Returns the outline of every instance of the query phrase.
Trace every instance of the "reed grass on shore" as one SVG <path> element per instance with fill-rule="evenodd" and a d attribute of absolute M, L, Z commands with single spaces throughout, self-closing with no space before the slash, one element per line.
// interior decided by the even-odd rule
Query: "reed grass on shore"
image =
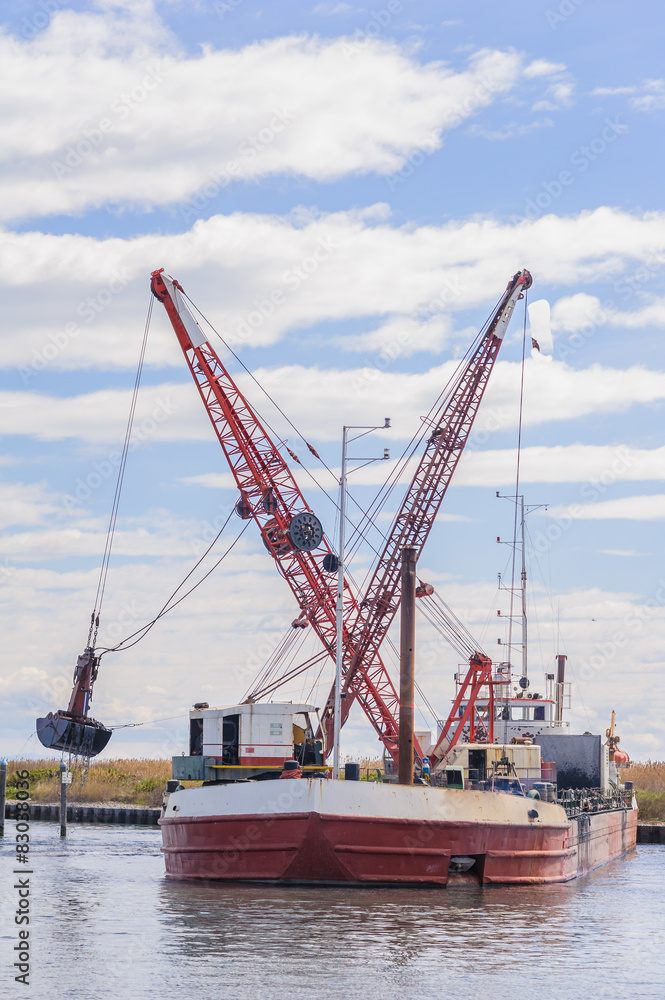
<path fill-rule="evenodd" d="M 632 763 L 630 767 L 621 770 L 621 781 L 630 780 L 634 782 L 639 810 L 639 821 L 644 822 L 665 822 L 665 762 L 652 761 Z"/>
<path fill-rule="evenodd" d="M 73 779 L 68 789 L 68 801 L 72 803 L 103 803 L 129 805 L 140 805 L 155 808 L 161 806 L 163 792 L 167 781 L 171 776 L 171 762 L 167 760 L 142 759 L 112 759 L 92 762 L 85 778 L 81 767 L 72 767 Z M 17 771 L 27 770 L 30 774 L 30 799 L 36 802 L 58 802 L 60 794 L 60 777 L 59 760 L 46 759 L 37 761 L 15 760 L 8 762 L 7 798 L 16 798 Z"/>
<path fill-rule="evenodd" d="M 621 769 L 621 781 L 629 780 L 634 782 L 635 788 L 646 792 L 665 793 L 665 762 L 652 761 L 631 763 L 630 767 Z"/>
<path fill-rule="evenodd" d="M 68 790 L 68 801 L 75 803 L 104 803 L 124 805 L 139 805 L 155 808 L 160 806 L 166 782 L 171 776 L 171 764 L 169 760 L 139 758 L 127 759 L 93 760 L 84 781 L 81 767 L 73 768 L 73 780 Z M 634 782 L 640 813 L 640 820 L 644 822 L 665 822 L 665 762 L 649 761 L 635 764 L 621 771 L 621 781 L 630 780 Z M 37 760 L 16 759 L 8 761 L 7 799 L 16 798 L 17 771 L 27 770 L 30 774 L 30 798 L 37 802 L 59 802 L 60 786 L 59 759 Z M 361 778 L 372 780 L 383 770 L 381 759 L 360 759 Z M 194 786 L 199 782 L 185 782 L 185 786 Z"/>

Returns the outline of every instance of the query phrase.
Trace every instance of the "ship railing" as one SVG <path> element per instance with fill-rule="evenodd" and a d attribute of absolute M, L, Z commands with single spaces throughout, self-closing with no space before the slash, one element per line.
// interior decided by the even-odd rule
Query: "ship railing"
<path fill-rule="evenodd" d="M 608 792 L 602 789 L 590 788 L 582 789 L 560 789 L 558 793 L 558 804 L 562 805 L 569 817 L 585 812 L 601 812 L 631 808 L 633 792 L 619 789 Z"/>

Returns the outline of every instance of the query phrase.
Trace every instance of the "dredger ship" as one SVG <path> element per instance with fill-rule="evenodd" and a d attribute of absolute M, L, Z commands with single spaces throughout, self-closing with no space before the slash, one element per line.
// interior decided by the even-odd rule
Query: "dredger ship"
<path fill-rule="evenodd" d="M 556 698 L 546 696 L 501 699 L 501 715 L 508 706 L 512 722 L 496 721 L 508 734 L 538 731 L 533 738 L 509 734 L 510 743 L 458 742 L 441 758 L 442 768 L 412 787 L 385 780 L 362 781 L 357 767 L 347 765 L 345 781 L 322 776 L 313 705 L 247 704 L 223 709 L 199 708 L 190 712 L 193 754 L 173 759 L 174 788 L 187 779 L 205 778 L 203 787 L 172 791 L 166 795 L 161 823 L 167 874 L 183 878 L 346 884 L 456 884 L 460 882 L 530 884 L 568 881 L 635 849 L 638 812 L 630 784 L 621 785 L 612 747 L 598 735 L 569 735 L 567 724 L 555 716 Z M 298 780 L 265 780 L 295 773 L 283 767 L 296 760 Z M 507 672 L 494 683 L 500 688 L 507 682 Z M 282 743 L 274 739 L 278 731 L 286 737 Z M 534 726 L 534 712 L 544 715 Z"/>
<path fill-rule="evenodd" d="M 190 713 L 189 752 L 175 758 L 160 821 L 167 875 L 183 878 L 358 885 L 452 885 L 460 881 L 525 884 L 567 881 L 631 850 L 636 842 L 637 808 L 630 783 L 620 783 L 620 766 L 625 760 L 612 726 L 606 741 L 591 733 L 573 734 L 563 716 L 566 696 L 565 657 L 558 657 L 555 672 L 545 674 L 542 690 L 532 690 L 524 656 L 519 676 L 510 662 L 494 664 L 452 612 L 417 575 L 417 563 L 468 440 L 513 311 L 533 282 L 527 270 L 518 271 L 433 405 L 389 478 L 387 494 L 410 473 L 410 481 L 362 593 L 355 592 L 345 571 L 344 504 L 338 550 L 331 545 L 283 454 L 303 469 L 300 458 L 284 441 L 274 439 L 209 342 L 213 326 L 198 312 L 178 281 L 159 270 L 152 273 L 152 294 L 164 306 L 238 490 L 235 512 L 242 521 L 253 522 L 284 583 L 290 587 L 298 608 L 291 634 L 309 630 L 321 641 L 322 657 L 335 660 L 336 680 L 323 707 L 270 700 L 280 685 L 290 682 L 309 666 L 288 664 L 277 678 L 274 663 L 239 705 L 217 708 L 198 702 Z M 429 611 L 464 658 L 450 714 L 435 734 L 414 730 L 415 614 L 417 601 Z M 94 756 L 111 733 L 87 714 L 101 654 L 94 648 L 100 614 L 96 607 L 68 710 L 38 721 L 39 738 L 48 746 Z M 346 765 L 343 779 L 339 762 L 339 733 L 356 701 L 376 733 L 386 761 L 379 780 L 361 780 L 358 765 Z M 400 681 L 398 692 L 380 652 L 399 610 L 401 614 Z M 182 781 L 202 782 L 199 787 L 183 788 Z M 304 441 L 313 458 L 320 460 L 315 447 Z M 341 487 L 344 496 L 345 461 L 343 452 Z M 376 515 L 376 504 L 363 519 Z"/>
<path fill-rule="evenodd" d="M 156 271 L 152 277 L 154 295 L 163 302 L 239 488 L 238 516 L 255 520 L 282 576 L 292 588 L 300 611 L 292 626 L 314 628 L 328 653 L 338 659 L 337 682 L 319 716 L 316 706 L 264 701 L 275 686 L 255 691 L 246 703 L 223 709 L 199 703 L 190 714 L 190 754 L 173 759 L 173 777 L 160 820 L 167 874 L 183 878 L 346 884 L 445 884 L 467 878 L 483 883 L 543 883 L 569 880 L 633 849 L 636 841 L 637 809 L 631 788 L 619 784 L 617 738 L 571 734 L 562 714 L 566 695 L 565 657 L 558 657 L 557 672 L 546 675 L 544 692 L 532 691 L 525 669 L 514 687 L 511 664 L 494 665 L 452 615 L 446 622 L 469 657 L 466 675 L 456 675 L 457 693 L 449 717 L 432 745 L 428 734 L 413 731 L 413 644 L 411 603 L 432 598 L 432 587 L 415 581 L 415 566 L 463 450 L 514 308 L 532 283 L 528 270 L 515 273 L 500 301 L 424 422 L 424 431 L 408 456 L 417 466 L 363 597 L 353 595 L 343 575 L 343 537 L 335 555 L 277 448 L 208 343 L 177 282 Z M 387 767 L 383 781 L 360 781 L 357 768 L 347 766 L 344 781 L 325 770 L 325 759 L 355 699 L 360 703 L 383 745 Z M 402 653 L 410 663 L 411 686 L 396 691 L 379 651 L 402 599 Z M 183 789 L 181 780 L 202 780 L 202 787 Z M 411 571 L 405 575 L 406 554 L 411 555 Z"/>

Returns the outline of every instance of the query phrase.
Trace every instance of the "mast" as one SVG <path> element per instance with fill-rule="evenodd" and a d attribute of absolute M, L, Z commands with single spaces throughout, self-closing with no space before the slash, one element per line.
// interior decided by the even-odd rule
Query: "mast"
<path fill-rule="evenodd" d="M 343 426 L 343 432 L 340 489 L 340 518 L 338 568 L 338 581 L 336 615 L 336 660 L 334 710 L 334 733 L 333 778 L 339 778 L 340 741 L 341 737 L 341 694 L 344 647 L 343 627 L 344 621 L 344 576 L 345 568 L 344 563 L 346 508 L 346 491 L 347 426 Z"/>
<path fill-rule="evenodd" d="M 522 613 L 522 677 L 526 679 L 528 674 L 527 655 L 527 579 L 525 549 L 525 511 L 524 494 L 519 497 L 521 516 L 520 520 L 521 530 L 521 591 Z"/>

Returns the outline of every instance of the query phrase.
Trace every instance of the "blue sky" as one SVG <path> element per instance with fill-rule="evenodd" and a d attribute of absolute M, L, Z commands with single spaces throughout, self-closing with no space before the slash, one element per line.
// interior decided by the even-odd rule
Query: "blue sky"
<path fill-rule="evenodd" d="M 392 431 L 376 435 L 371 446 L 398 455 L 516 269 L 527 266 L 535 278 L 530 300 L 547 299 L 552 309 L 553 352 L 526 359 L 522 481 L 527 502 L 550 505 L 530 517 L 531 665 L 537 680 L 559 650 L 570 655 L 574 729 L 602 731 L 616 708 L 624 745 L 635 758 L 662 757 L 663 540 L 665 452 L 662 429 L 665 227 L 660 156 L 665 97 L 660 9 L 652 2 L 598 4 L 595 0 L 471 5 L 400 0 L 364 8 L 353 3 L 151 2 L 66 3 L 3 4 L 0 223 L 3 295 L 0 474 L 1 594 L 4 624 L 1 715 L 4 753 L 37 752 L 33 717 L 66 703 L 73 664 L 85 641 L 146 310 L 150 270 L 162 266 L 173 273 L 332 469 L 338 466 L 341 426 L 392 419 Z M 101 632 L 116 640 L 151 618 L 185 574 L 235 494 L 170 328 L 159 307 L 154 315 Z M 95 693 L 94 713 L 107 724 L 147 723 L 114 736 L 116 753 L 171 755 L 183 749 L 187 706 L 202 698 L 221 705 L 238 699 L 295 614 L 295 604 L 254 534 L 248 531 L 216 574 L 132 650 L 106 658 Z M 523 313 L 515 314 L 471 441 L 419 565 L 493 656 L 496 650 L 496 572 L 505 570 L 511 510 L 494 496 L 513 484 Z M 421 684 L 440 715 L 447 715 L 456 658 L 421 624 Z M 248 397 L 303 459 L 304 443 L 241 371 Z M 333 534 L 335 483 L 311 461 L 324 490 L 306 488 L 309 501 Z M 345 753 L 375 754 L 374 736 L 357 712 L 345 731 Z M 366 505 L 387 472 L 380 463 L 352 477 L 355 498 Z M 247 325 L 276 288 L 285 294 L 278 310 Z M 309 695 L 311 682 L 285 692 L 294 699 Z M 370 561 L 369 549 L 357 557 L 359 579 Z M 319 260 L 311 274 L 301 270 L 316 249 Z M 323 697 L 330 672 L 311 695 Z M 303 656 L 317 648 L 306 636 Z"/>

